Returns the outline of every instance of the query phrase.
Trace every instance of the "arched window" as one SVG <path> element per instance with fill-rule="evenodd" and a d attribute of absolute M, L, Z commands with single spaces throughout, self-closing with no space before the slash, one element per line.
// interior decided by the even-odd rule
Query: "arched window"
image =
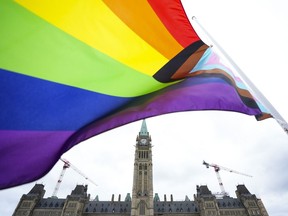
<path fill-rule="evenodd" d="M 145 215 L 145 203 L 146 202 L 142 201 L 140 203 L 140 213 L 139 211 L 140 215 Z"/>

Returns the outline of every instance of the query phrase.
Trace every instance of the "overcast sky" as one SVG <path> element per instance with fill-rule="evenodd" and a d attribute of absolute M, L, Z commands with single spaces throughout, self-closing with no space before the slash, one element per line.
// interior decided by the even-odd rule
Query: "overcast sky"
<path fill-rule="evenodd" d="M 196 190 L 196 185 L 207 185 L 213 193 L 220 192 L 219 186 L 214 170 L 201 165 L 203 160 L 221 165 L 253 176 L 252 178 L 220 170 L 225 189 L 232 197 L 236 197 L 235 192 L 237 184 L 245 184 L 249 191 L 262 200 L 269 214 L 275 216 L 287 216 L 288 208 L 288 174 L 287 170 L 288 158 L 288 136 L 273 118 L 259 122 L 253 117 L 238 113 L 218 111 L 196 111 L 165 115 L 147 119 L 146 123 L 152 139 L 153 146 L 153 170 L 154 192 L 159 194 L 162 201 L 165 193 L 169 198 L 172 193 L 175 200 L 184 200 L 186 194 L 192 201 Z M 252 81 L 284 118 L 288 120 L 287 62 L 288 38 L 288 25 L 287 0 L 256 0 L 252 1 L 244 0 L 239 1 L 219 0 L 184 0 L 189 17 L 196 16 L 198 20 Z M 76 184 L 89 184 L 88 191 L 93 199 L 98 194 L 100 200 L 110 200 L 113 193 L 117 198 L 120 193 L 123 200 L 132 190 L 133 168 L 135 146 L 135 140 L 143 122 L 138 121 L 102 134 L 83 143 L 73 148 L 63 156 L 83 172 L 92 180 L 97 183 L 97 187 L 87 181 L 71 168 L 67 170 L 58 193 L 58 198 L 65 198 L 75 188 Z M 0 215 L 11 215 L 23 194 L 28 193 L 36 182 L 28 184 L 0 191 Z M 48 174 L 37 182 L 45 184 L 46 193 L 45 197 L 51 196 L 64 163 L 60 161 L 55 166 Z"/>

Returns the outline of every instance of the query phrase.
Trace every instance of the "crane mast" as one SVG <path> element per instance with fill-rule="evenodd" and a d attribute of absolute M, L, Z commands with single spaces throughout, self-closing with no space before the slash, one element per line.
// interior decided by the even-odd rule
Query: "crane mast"
<path fill-rule="evenodd" d="M 55 187 L 53 192 L 52 197 L 57 198 L 57 194 L 63 179 L 65 173 L 68 167 L 69 169 L 70 167 L 79 174 L 96 186 L 98 185 L 95 183 L 82 172 L 68 161 L 68 160 L 60 158 L 61 161 L 65 163 L 64 164 L 58 180 Z"/>
<path fill-rule="evenodd" d="M 229 171 L 227 172 L 235 173 L 241 175 L 247 176 L 248 177 L 252 177 L 252 176 L 247 174 L 236 171 L 219 165 L 215 164 L 210 164 L 204 161 L 203 160 L 203 165 L 207 166 L 206 167 L 206 168 L 213 167 L 217 177 L 218 182 L 220 187 L 221 193 L 221 195 L 226 196 L 229 194 L 225 191 L 223 183 L 221 178 L 220 175 L 219 171 L 222 170 Z"/>
<path fill-rule="evenodd" d="M 53 192 L 52 197 L 57 197 L 57 194 L 62 181 L 65 173 L 67 169 L 68 167 L 69 169 L 69 164 L 65 163 L 64 164 L 58 180 L 55 187 Z"/>

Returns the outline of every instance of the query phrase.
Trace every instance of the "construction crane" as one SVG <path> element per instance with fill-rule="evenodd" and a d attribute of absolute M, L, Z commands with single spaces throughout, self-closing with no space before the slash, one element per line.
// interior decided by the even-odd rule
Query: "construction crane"
<path fill-rule="evenodd" d="M 60 158 L 61 161 L 65 163 L 64 164 L 58 180 L 53 192 L 52 197 L 57 198 L 57 194 L 60 186 L 62 182 L 64 175 L 68 167 L 69 169 L 70 167 L 74 170 L 79 174 L 96 186 L 98 185 L 95 183 L 90 179 L 83 173 L 77 168 L 68 161 L 68 160 Z"/>
<path fill-rule="evenodd" d="M 247 174 L 236 171 L 222 166 L 220 166 L 216 164 L 210 164 L 206 162 L 203 159 L 203 165 L 207 166 L 206 167 L 206 168 L 213 167 L 216 174 L 217 178 L 221 191 L 221 195 L 226 196 L 229 194 L 225 191 L 222 180 L 219 173 L 220 170 L 224 170 L 229 172 L 238 174 L 243 175 L 248 177 L 252 177 L 252 176 Z"/>

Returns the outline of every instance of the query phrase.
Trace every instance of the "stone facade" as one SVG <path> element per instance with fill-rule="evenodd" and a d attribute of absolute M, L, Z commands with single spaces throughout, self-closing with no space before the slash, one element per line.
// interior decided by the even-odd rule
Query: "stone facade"
<path fill-rule="evenodd" d="M 228 196 L 224 196 L 220 198 L 213 195 L 206 185 L 196 186 L 196 193 L 192 202 L 187 196 L 184 201 L 174 201 L 172 194 L 169 201 L 165 194 L 162 202 L 157 193 L 153 194 L 153 174 L 152 151 L 151 138 L 147 129 L 145 119 L 142 123 L 141 129 L 136 139 L 132 196 L 128 193 L 123 201 L 120 196 L 116 200 L 113 194 L 110 201 L 90 200 L 90 195 L 87 193 L 88 185 L 76 185 L 75 189 L 65 198 L 60 198 L 54 197 L 44 198 L 45 192 L 43 184 L 36 184 L 29 193 L 22 196 L 14 212 L 13 216 L 130 216 L 161 216 L 232 216 L 269 216 L 261 200 L 249 192 L 245 185 L 238 185 L 236 191 L 236 198 Z"/>

